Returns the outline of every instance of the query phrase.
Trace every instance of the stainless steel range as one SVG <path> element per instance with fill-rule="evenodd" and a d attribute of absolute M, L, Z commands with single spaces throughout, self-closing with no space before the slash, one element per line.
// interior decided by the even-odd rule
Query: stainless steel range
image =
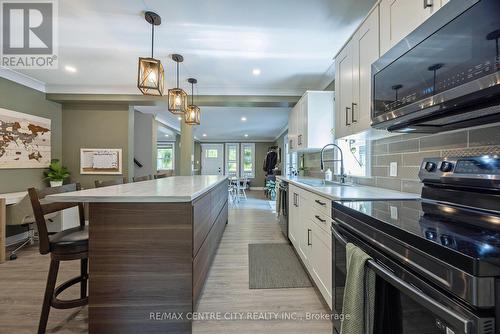
<path fill-rule="evenodd" d="M 374 258 L 368 265 L 377 273 L 377 291 L 375 313 L 375 333 L 423 333 L 427 334 L 442 333 L 450 334 L 481 333 L 485 334 L 500 333 L 500 327 L 497 320 L 500 316 L 500 156 L 483 156 L 482 157 L 425 159 L 421 165 L 420 178 L 424 184 L 421 200 L 405 201 L 379 201 L 335 202 L 333 206 L 332 246 L 334 251 L 333 268 L 333 289 L 335 312 L 341 312 L 345 275 L 345 244 L 351 242 L 363 249 Z"/>

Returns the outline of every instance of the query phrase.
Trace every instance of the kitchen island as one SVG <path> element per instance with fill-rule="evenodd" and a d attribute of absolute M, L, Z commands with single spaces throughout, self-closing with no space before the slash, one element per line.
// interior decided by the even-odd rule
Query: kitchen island
<path fill-rule="evenodd" d="M 79 191 L 48 196 L 47 200 L 57 202 L 89 202 L 89 333 L 191 333 L 190 313 L 195 311 L 209 270 L 228 218 L 228 194 L 226 176 L 181 176 Z"/>

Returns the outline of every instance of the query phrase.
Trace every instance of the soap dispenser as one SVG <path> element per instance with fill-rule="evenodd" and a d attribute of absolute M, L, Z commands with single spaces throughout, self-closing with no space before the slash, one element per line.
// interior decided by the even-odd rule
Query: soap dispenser
<path fill-rule="evenodd" d="M 329 167 L 325 173 L 325 180 L 328 181 L 332 181 L 333 175 L 333 174 L 330 168 Z"/>

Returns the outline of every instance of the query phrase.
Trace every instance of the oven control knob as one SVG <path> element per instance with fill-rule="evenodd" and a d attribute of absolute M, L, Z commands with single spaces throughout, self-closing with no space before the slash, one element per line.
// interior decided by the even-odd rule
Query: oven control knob
<path fill-rule="evenodd" d="M 453 164 L 451 162 L 443 161 L 441 165 L 440 170 L 443 172 L 451 172 L 453 169 Z"/>
<path fill-rule="evenodd" d="M 432 162 L 429 161 L 428 163 L 427 161 L 424 167 L 427 172 L 431 172 L 435 171 L 436 167 L 436 163 Z"/>

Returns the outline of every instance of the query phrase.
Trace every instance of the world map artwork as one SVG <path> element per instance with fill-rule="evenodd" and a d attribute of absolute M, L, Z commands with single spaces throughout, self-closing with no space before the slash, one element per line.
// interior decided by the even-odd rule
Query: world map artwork
<path fill-rule="evenodd" d="M 49 166 L 51 159 L 51 120 L 49 119 L 4 109 L 0 108 L 0 168 L 45 168 Z"/>

